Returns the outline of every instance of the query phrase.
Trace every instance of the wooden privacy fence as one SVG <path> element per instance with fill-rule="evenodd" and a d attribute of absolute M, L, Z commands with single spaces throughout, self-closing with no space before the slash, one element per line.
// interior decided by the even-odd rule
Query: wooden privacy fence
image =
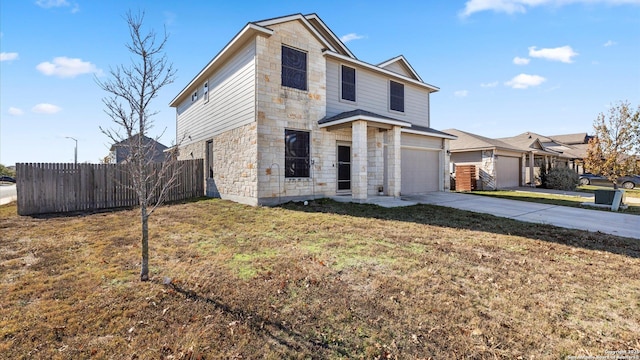
<path fill-rule="evenodd" d="M 25 215 L 106 209 L 135 206 L 140 205 L 137 195 L 133 188 L 132 179 L 124 164 L 77 164 L 51 163 L 18 163 L 16 169 L 18 215 Z M 171 167 L 177 170 L 175 184 L 166 193 L 163 201 L 178 201 L 203 196 L 204 186 L 203 159 L 179 161 Z M 162 163 L 148 164 L 148 174 L 159 174 Z M 161 181 L 165 184 L 173 172 L 169 170 Z M 158 179 L 152 177 L 150 184 Z M 159 191 L 152 198 L 157 199 Z"/>

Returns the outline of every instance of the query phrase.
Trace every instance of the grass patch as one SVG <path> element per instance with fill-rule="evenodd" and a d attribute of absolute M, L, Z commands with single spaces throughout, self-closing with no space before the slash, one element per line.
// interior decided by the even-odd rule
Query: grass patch
<path fill-rule="evenodd" d="M 579 196 L 575 196 L 523 191 L 505 190 L 491 190 L 489 191 L 477 191 L 469 192 L 469 194 L 494 197 L 506 199 L 524 201 L 554 205 L 581 208 L 586 208 L 580 204 L 587 201 L 584 198 Z M 633 205 L 629 205 L 627 209 L 620 209 L 618 212 L 627 214 L 640 215 L 640 206 Z M 590 209 L 605 211 L 611 211 L 608 209 L 598 208 L 594 207 L 586 207 Z"/>
<path fill-rule="evenodd" d="M 607 349 L 640 349 L 637 336 L 640 329 L 640 242 L 632 239 L 528 223 L 441 207 L 424 205 L 387 209 L 371 205 L 337 203 L 329 200 L 311 201 L 308 206 L 291 203 L 277 208 L 251 207 L 220 200 L 206 200 L 160 207 L 150 220 L 151 282 L 139 283 L 139 226 L 136 210 L 63 217 L 19 217 L 15 205 L 0 206 L 0 352 L 3 358 L 170 358 L 361 359 L 486 358 L 559 358 L 576 355 L 604 355 Z"/>
<path fill-rule="evenodd" d="M 590 185 L 582 185 L 577 188 L 577 191 L 589 193 L 594 193 L 596 189 L 597 190 L 603 189 L 610 190 L 613 188 L 611 187 L 605 187 Z M 636 188 L 632 189 L 623 189 L 626 193 L 627 196 L 635 197 L 636 198 L 640 198 L 640 188 Z"/>

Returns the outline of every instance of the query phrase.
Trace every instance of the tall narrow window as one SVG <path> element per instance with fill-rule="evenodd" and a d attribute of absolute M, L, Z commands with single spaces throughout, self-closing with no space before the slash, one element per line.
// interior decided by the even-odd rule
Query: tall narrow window
<path fill-rule="evenodd" d="M 204 84 L 203 89 L 203 93 L 204 101 L 206 104 L 209 100 L 209 93 L 208 82 L 207 80 Z"/>
<path fill-rule="evenodd" d="M 282 46 L 282 85 L 288 87 L 295 88 L 301 90 L 307 90 L 307 53 L 284 46 Z"/>
<path fill-rule="evenodd" d="M 404 85 L 390 80 L 390 109 L 395 111 L 404 112 Z"/>
<path fill-rule="evenodd" d="M 206 164 L 207 178 L 213 178 L 214 176 L 214 161 L 213 144 L 213 140 L 210 140 L 206 142 Z"/>
<path fill-rule="evenodd" d="M 342 65 L 341 69 L 342 81 L 342 90 L 341 97 L 343 100 L 356 101 L 356 80 L 355 69 L 347 66 Z"/>
<path fill-rule="evenodd" d="M 305 131 L 285 130 L 285 178 L 304 177 L 310 177 L 310 133 Z"/>

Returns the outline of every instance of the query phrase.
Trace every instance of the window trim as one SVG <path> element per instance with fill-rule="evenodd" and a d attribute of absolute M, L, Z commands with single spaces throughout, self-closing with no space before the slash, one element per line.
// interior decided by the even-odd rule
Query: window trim
<path fill-rule="evenodd" d="M 355 67 L 348 66 L 341 63 L 340 68 L 340 101 L 343 101 L 348 103 L 357 104 L 357 71 Z M 353 70 L 353 75 L 354 79 L 353 84 L 353 94 L 354 100 L 344 98 L 344 86 L 345 84 L 343 78 L 343 70 L 344 68 L 348 68 Z"/>
<path fill-rule="evenodd" d="M 296 90 L 308 92 L 309 87 L 308 80 L 308 72 L 309 66 L 308 62 L 309 62 L 308 52 L 288 45 L 282 44 L 281 47 L 281 59 L 280 63 L 281 67 L 281 86 Z M 305 57 L 304 80 L 304 89 L 288 85 L 285 85 L 284 70 L 285 66 L 284 65 L 284 58 L 283 54 L 284 52 L 284 48 L 288 48 L 288 49 L 302 53 Z M 296 71 L 302 71 L 294 68 L 286 67 L 292 69 Z"/>
<path fill-rule="evenodd" d="M 284 131 L 284 179 L 307 179 L 311 178 L 311 131 L 307 130 L 293 129 L 285 128 Z M 286 139 L 289 132 L 298 133 L 303 133 L 307 134 L 307 154 L 306 158 L 308 167 L 306 176 L 302 176 L 294 174 L 292 175 L 288 175 L 288 169 L 287 162 L 288 158 L 291 159 L 304 159 L 304 157 L 287 157 L 287 143 Z"/>
<path fill-rule="evenodd" d="M 405 94 L 405 84 L 403 83 L 392 80 L 389 80 L 389 110 L 401 114 L 405 114 L 406 107 L 405 104 L 406 97 Z M 402 86 L 402 110 L 400 110 L 392 108 L 392 104 L 393 104 L 392 98 L 394 97 L 392 93 L 392 83 L 394 83 Z M 397 94 L 395 97 L 398 98 Z"/>

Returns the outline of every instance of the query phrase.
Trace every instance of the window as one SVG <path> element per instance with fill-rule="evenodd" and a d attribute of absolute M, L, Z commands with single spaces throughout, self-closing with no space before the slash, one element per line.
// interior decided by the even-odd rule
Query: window
<path fill-rule="evenodd" d="M 286 46 L 282 46 L 282 85 L 288 87 L 294 88 L 307 91 L 307 53 L 293 49 Z"/>
<path fill-rule="evenodd" d="M 310 141 L 309 143 L 310 133 L 306 131 L 285 130 L 285 178 L 304 177 L 310 177 Z"/>
<path fill-rule="evenodd" d="M 355 69 L 350 67 L 345 66 L 343 65 L 341 70 L 342 78 L 342 90 L 341 97 L 343 100 L 356 101 L 356 86 Z"/>
<path fill-rule="evenodd" d="M 206 154 L 207 174 L 207 178 L 213 178 L 214 176 L 214 161 L 213 144 L 213 140 L 210 140 L 206 142 Z"/>
<path fill-rule="evenodd" d="M 197 100 L 197 89 L 192 95 L 191 99 L 192 101 L 193 102 Z"/>
<path fill-rule="evenodd" d="M 390 80 L 390 109 L 395 111 L 404 112 L 404 85 Z"/>
<path fill-rule="evenodd" d="M 208 85 L 208 81 L 207 81 L 204 83 L 203 90 L 204 88 L 203 92 L 204 102 L 207 103 L 209 99 L 209 95 L 208 90 L 209 92 Z"/>

